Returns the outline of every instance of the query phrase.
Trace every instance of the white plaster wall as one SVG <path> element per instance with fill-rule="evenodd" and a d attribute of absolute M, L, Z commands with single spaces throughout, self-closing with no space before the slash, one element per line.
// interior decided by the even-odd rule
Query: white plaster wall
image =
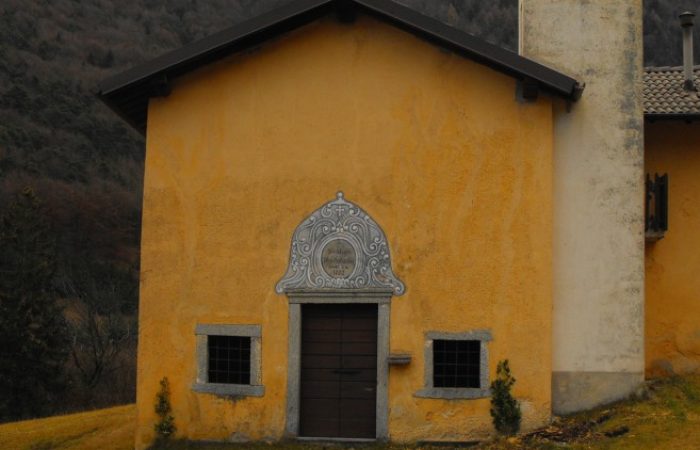
<path fill-rule="evenodd" d="M 582 99 L 567 112 L 564 103 L 555 107 L 554 233 L 553 402 L 555 412 L 572 412 L 622 397 L 634 390 L 643 379 L 644 259 L 643 208 L 642 0 L 520 0 L 520 50 L 522 54 L 585 82 L 586 86 Z"/>

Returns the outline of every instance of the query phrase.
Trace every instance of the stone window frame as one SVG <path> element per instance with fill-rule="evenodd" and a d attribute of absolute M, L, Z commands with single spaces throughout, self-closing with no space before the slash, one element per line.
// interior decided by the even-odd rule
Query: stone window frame
<path fill-rule="evenodd" d="M 413 396 L 421 398 L 452 399 L 472 399 L 487 398 L 491 396 L 489 385 L 489 373 L 488 352 L 487 343 L 493 340 L 490 330 L 473 330 L 471 331 L 454 333 L 433 331 L 425 333 L 424 376 L 424 388 L 416 392 Z M 480 388 L 469 388 L 461 387 L 457 388 L 443 387 L 434 387 L 433 340 L 475 340 L 480 341 Z"/>
<path fill-rule="evenodd" d="M 258 397 L 263 396 L 265 390 L 262 384 L 261 367 L 261 343 L 262 329 L 261 325 L 223 324 L 197 324 L 195 329 L 196 343 L 196 353 L 197 371 L 196 380 L 192 387 L 195 392 L 226 396 L 247 397 L 245 396 Z M 250 337 L 251 341 L 250 362 L 250 384 L 208 383 L 208 364 L 209 360 L 208 349 L 208 336 L 225 336 Z"/>

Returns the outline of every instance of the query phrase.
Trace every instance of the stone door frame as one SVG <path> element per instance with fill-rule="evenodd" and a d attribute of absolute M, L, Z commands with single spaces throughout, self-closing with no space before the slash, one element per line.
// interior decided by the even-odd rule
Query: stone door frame
<path fill-rule="evenodd" d="M 297 292 L 287 291 L 289 302 L 288 309 L 288 366 L 287 389 L 286 422 L 285 431 L 288 437 L 295 438 L 299 436 L 300 393 L 301 371 L 301 335 L 302 315 L 301 308 L 302 304 L 377 304 L 377 377 L 376 400 L 376 440 L 387 441 L 389 437 L 388 426 L 388 388 L 389 368 L 388 359 L 390 348 L 390 323 L 392 290 L 384 290 L 368 289 L 355 291 L 341 290 L 302 290 Z"/>

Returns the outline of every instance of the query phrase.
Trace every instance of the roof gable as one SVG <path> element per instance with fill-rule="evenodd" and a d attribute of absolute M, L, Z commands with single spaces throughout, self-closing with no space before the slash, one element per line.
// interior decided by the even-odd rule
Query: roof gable
<path fill-rule="evenodd" d="M 520 80 L 532 81 L 544 90 L 575 102 L 581 95 L 582 85 L 570 77 L 508 50 L 499 47 L 389 0 L 296 0 L 291 3 L 163 55 L 105 80 L 100 85 L 97 96 L 141 133 L 145 133 L 149 97 L 168 95 L 169 91 L 169 81 L 193 70 L 227 56 L 260 44 L 269 39 L 302 26 L 328 14 L 337 13 L 341 19 L 350 19 L 358 12 L 369 14 L 433 43 Z"/>

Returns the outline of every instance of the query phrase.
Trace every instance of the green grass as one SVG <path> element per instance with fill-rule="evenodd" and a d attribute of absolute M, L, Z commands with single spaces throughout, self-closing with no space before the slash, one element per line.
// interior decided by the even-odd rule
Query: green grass
<path fill-rule="evenodd" d="M 612 418 L 601 427 L 602 432 L 625 426 L 631 430 L 626 434 L 614 439 L 600 440 L 598 449 L 614 449 L 700 449 L 700 376 L 676 378 L 650 384 L 649 399 L 642 401 L 628 401 L 615 406 Z M 578 446 L 572 448 L 591 448 L 584 446 Z"/>
<path fill-rule="evenodd" d="M 573 416 L 558 419 L 549 427 L 533 435 L 487 442 L 472 448 L 480 450 L 563 449 L 677 450 L 700 449 L 700 375 L 649 382 L 645 399 L 626 401 Z M 135 419 L 135 406 L 130 405 L 90 412 L 0 425 L 0 450 L 56 450 L 79 449 L 124 450 L 132 448 Z M 176 441 L 167 448 L 174 450 L 269 450 L 278 449 L 295 450 L 339 448 L 359 448 L 369 450 L 440 449 L 449 448 L 414 445 L 363 445 L 315 444 L 288 442 L 273 445 L 264 443 L 242 444 L 206 444 Z M 605 433 L 618 432 L 625 429 L 629 430 L 611 438 Z"/>
<path fill-rule="evenodd" d="M 478 446 L 480 450 L 505 449 L 511 450 L 528 449 L 568 449 L 581 450 L 585 449 L 646 450 L 683 450 L 700 449 L 700 375 L 691 376 L 652 381 L 647 384 L 648 388 L 644 399 L 630 400 L 576 415 L 559 419 L 549 428 L 555 435 L 558 431 L 565 435 L 575 435 L 561 442 L 554 439 L 540 438 L 529 440 L 523 437 L 508 442 L 503 440 Z M 629 430 L 617 436 L 610 437 L 605 434 L 625 430 Z M 575 437 L 577 427 L 586 429 L 581 435 Z"/>

